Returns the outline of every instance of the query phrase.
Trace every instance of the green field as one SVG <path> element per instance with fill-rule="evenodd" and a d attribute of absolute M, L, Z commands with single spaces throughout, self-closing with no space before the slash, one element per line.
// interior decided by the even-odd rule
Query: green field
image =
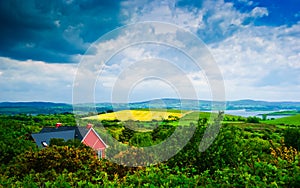
<path fill-rule="evenodd" d="M 299 111 L 293 110 L 288 110 L 286 111 L 279 111 L 266 114 L 267 115 L 271 115 L 273 116 L 280 115 L 278 116 L 283 115 L 296 115 L 300 113 Z"/>
<path fill-rule="evenodd" d="M 264 121 L 264 123 L 268 124 L 279 125 L 291 125 L 300 126 L 300 114 L 296 115 L 290 116 L 289 117 L 279 118 L 277 119 Z"/>

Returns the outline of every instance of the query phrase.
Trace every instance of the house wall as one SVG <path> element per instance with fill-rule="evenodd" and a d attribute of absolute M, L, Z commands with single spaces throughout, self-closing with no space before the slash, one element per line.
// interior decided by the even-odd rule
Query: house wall
<path fill-rule="evenodd" d="M 105 145 L 93 130 L 91 130 L 91 132 L 90 130 L 86 136 L 85 137 L 83 141 L 82 139 L 82 143 L 83 143 L 88 146 L 92 148 L 97 151 L 100 150 L 102 150 L 102 158 L 106 157 L 105 156 L 105 150 L 106 146 Z"/>

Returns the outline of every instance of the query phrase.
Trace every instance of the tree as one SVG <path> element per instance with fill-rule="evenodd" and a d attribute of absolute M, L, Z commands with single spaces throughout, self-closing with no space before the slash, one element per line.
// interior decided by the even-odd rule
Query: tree
<path fill-rule="evenodd" d="M 2 117 L 0 121 L 0 163 L 2 164 L 6 164 L 10 162 L 13 158 L 27 150 L 36 148 L 35 144 L 29 139 L 31 139 L 30 132 L 31 132 L 30 128 L 18 120 L 13 120 L 12 116 L 6 118 Z M 25 116 L 21 115 L 23 116 L 16 116 L 19 117 L 17 118 L 22 117 L 21 119 L 25 119 Z"/>
<path fill-rule="evenodd" d="M 199 125 L 203 126 L 207 124 L 208 120 L 208 118 L 206 117 L 202 118 L 199 118 L 198 121 L 198 125 Z"/>
<path fill-rule="evenodd" d="M 151 133 L 135 133 L 134 135 L 129 141 L 130 144 L 135 146 L 144 147 L 152 145 L 152 138 L 150 134 Z"/>
<path fill-rule="evenodd" d="M 247 116 L 246 122 L 249 123 L 259 123 L 260 122 L 260 118 L 253 116 L 254 117 L 250 116 L 248 118 Z"/>
<path fill-rule="evenodd" d="M 82 148 L 78 148 L 66 146 L 52 146 L 45 148 L 38 151 L 28 151 L 18 156 L 9 168 L 7 172 L 10 177 L 14 175 L 18 177 L 22 177 L 25 175 L 30 173 L 30 171 L 34 171 L 36 173 L 43 173 L 48 172 L 53 170 L 57 173 L 62 173 L 65 169 L 69 172 L 75 172 L 79 170 L 85 170 L 88 166 L 90 170 L 96 167 L 97 160 L 95 153 L 91 148 L 87 147 Z"/>
<path fill-rule="evenodd" d="M 283 134 L 284 138 L 284 141 L 287 146 L 291 146 L 299 151 L 300 151 L 300 128 L 298 127 L 289 127 L 289 128 L 285 130 Z"/>
<path fill-rule="evenodd" d="M 267 114 L 263 114 L 262 117 L 262 119 L 263 121 L 267 120 Z"/>
<path fill-rule="evenodd" d="M 124 128 L 122 131 L 121 135 L 119 135 L 119 141 L 124 142 L 122 143 L 127 142 L 128 142 L 134 134 L 135 131 L 129 128 L 125 127 Z"/>

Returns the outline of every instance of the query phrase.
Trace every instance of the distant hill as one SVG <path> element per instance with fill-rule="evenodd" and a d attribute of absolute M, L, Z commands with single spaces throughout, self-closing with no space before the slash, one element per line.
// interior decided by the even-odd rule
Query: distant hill
<path fill-rule="evenodd" d="M 72 105 L 63 103 L 42 102 L 41 102 L 4 102 L 0 103 L 0 114 L 46 114 L 65 113 L 70 113 L 74 110 L 73 109 Z"/>
<path fill-rule="evenodd" d="M 226 110 L 239 110 L 268 111 L 291 110 L 300 110 L 300 102 L 270 102 L 266 101 L 244 100 L 238 100 L 236 101 L 226 101 Z M 202 100 L 196 100 L 182 99 L 184 100 L 176 99 L 154 99 L 156 100 L 144 101 L 146 102 L 132 103 L 128 105 L 132 108 L 136 107 L 137 109 L 141 106 L 147 107 L 162 108 L 160 107 L 171 108 L 189 110 L 211 110 L 212 101 Z M 216 105 L 222 104 L 219 102 L 215 102 Z"/>
<path fill-rule="evenodd" d="M 45 102 L 2 102 L 1 104 L 0 102 L 0 107 L 51 107 L 66 106 L 70 106 L 69 104 L 61 103 Z"/>
<path fill-rule="evenodd" d="M 115 111 L 129 109 L 156 108 L 165 109 L 165 108 L 170 109 L 195 110 L 206 111 L 211 110 L 212 102 L 207 100 L 171 99 L 165 98 L 167 99 L 156 99 L 147 101 L 128 103 L 130 104 L 120 103 L 106 103 L 88 104 L 84 104 L 76 105 L 76 111 L 88 112 L 95 108 L 99 113 L 113 110 Z M 27 114 L 43 114 L 66 113 L 73 113 L 73 106 L 70 104 L 61 103 L 43 102 L 2 102 L 0 105 L 0 114 L 18 114 L 22 113 Z M 300 102 L 270 102 L 266 101 L 244 100 L 240 100 L 236 101 L 226 101 L 226 110 L 238 110 L 261 111 L 272 111 L 289 110 L 293 110 L 300 111 Z M 216 105 L 221 104 L 217 102 Z"/>
<path fill-rule="evenodd" d="M 237 110 L 242 109 L 258 111 L 265 111 L 263 110 L 270 111 L 289 110 L 300 110 L 300 102 L 272 102 L 264 101 L 246 100 L 239 100 L 237 101 L 228 101 L 226 105 L 226 108 L 229 110 Z"/>

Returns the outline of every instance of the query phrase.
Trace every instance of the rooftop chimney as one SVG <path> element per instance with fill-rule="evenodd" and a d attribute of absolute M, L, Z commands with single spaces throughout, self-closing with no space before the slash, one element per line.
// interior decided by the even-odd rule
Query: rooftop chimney
<path fill-rule="evenodd" d="M 86 127 L 88 129 L 92 128 L 92 124 L 88 123 Z"/>
<path fill-rule="evenodd" d="M 63 123 L 56 123 L 56 128 L 59 128 L 62 124 Z"/>

